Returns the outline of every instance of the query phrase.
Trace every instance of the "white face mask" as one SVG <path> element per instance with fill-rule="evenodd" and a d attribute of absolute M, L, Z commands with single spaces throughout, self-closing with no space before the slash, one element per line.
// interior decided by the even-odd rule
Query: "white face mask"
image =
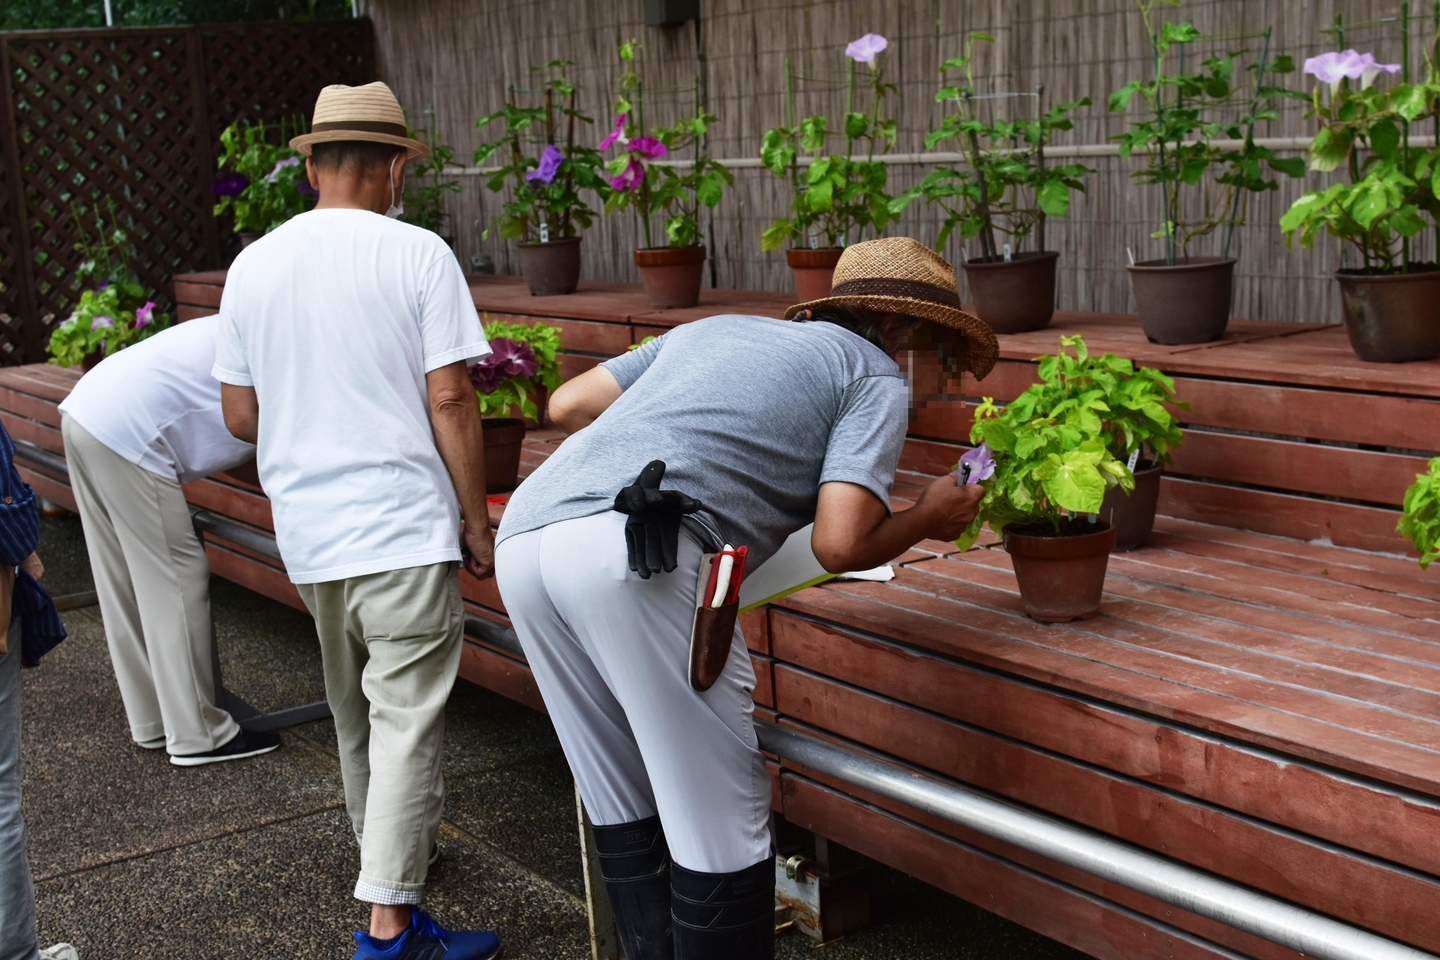
<path fill-rule="evenodd" d="M 392 160 L 389 173 L 391 189 L 391 204 L 385 212 L 384 216 L 394 219 L 400 217 L 404 213 L 403 198 L 403 193 L 397 205 L 395 180 L 394 175 L 394 167 L 399 158 L 399 153 Z"/>

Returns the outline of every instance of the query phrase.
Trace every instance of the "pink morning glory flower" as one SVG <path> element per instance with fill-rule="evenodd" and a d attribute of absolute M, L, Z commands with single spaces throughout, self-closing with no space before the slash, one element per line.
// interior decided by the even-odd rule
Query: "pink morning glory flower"
<path fill-rule="evenodd" d="M 274 182 L 281 171 L 286 168 L 290 167 L 299 166 L 301 161 L 297 158 L 292 157 L 279 160 L 265 179 L 269 182 Z"/>
<path fill-rule="evenodd" d="M 611 133 L 598 145 L 598 149 L 603 151 L 617 142 L 623 144 L 627 142 L 624 137 L 625 126 L 628 121 L 628 113 L 618 115 L 615 119 L 614 127 Z"/>
<path fill-rule="evenodd" d="M 538 181 L 547 185 L 553 182 L 565 157 L 562 151 L 554 145 L 547 145 L 542 154 L 537 168 L 526 175 L 524 179 L 528 182 Z"/>
<path fill-rule="evenodd" d="M 992 452 L 984 442 L 961 456 L 956 468 L 951 475 L 961 476 L 965 485 L 976 483 L 990 478 L 995 474 L 996 465 Z"/>
<path fill-rule="evenodd" d="M 888 40 L 879 34 L 868 33 L 847 45 L 845 54 L 856 62 L 869 64 L 874 62 L 876 56 L 888 47 Z"/>
<path fill-rule="evenodd" d="M 107 315 L 98 315 L 92 318 L 91 325 L 91 329 L 110 329 L 115 327 L 115 322 L 113 318 Z"/>
<path fill-rule="evenodd" d="M 502 379 L 513 376 L 532 377 L 538 370 L 538 359 L 531 345 L 506 338 L 496 338 L 490 342 L 492 354 L 469 368 L 470 379 L 480 392 L 488 394 L 494 392 Z"/>
<path fill-rule="evenodd" d="M 139 330 L 149 326 L 153 321 L 153 315 L 156 304 L 152 301 L 148 301 L 135 311 L 135 318 L 134 329 Z"/>
<path fill-rule="evenodd" d="M 654 137 L 648 135 L 635 138 L 628 143 L 627 148 L 631 153 L 647 161 L 657 160 L 667 155 L 668 150 L 664 144 Z"/>
<path fill-rule="evenodd" d="M 625 192 L 633 191 L 643 181 L 645 174 L 644 167 L 636 157 L 632 154 L 625 169 L 617 176 L 610 178 L 609 183 L 612 188 L 618 191 Z"/>
<path fill-rule="evenodd" d="M 1352 49 L 1326 53 L 1306 59 L 1302 72 L 1316 76 L 1320 82 L 1329 84 L 1333 95 L 1343 79 L 1360 79 L 1362 89 L 1370 87 L 1380 72 L 1397 73 L 1401 68 L 1400 64 L 1379 64 L 1371 53 L 1361 54 Z"/>

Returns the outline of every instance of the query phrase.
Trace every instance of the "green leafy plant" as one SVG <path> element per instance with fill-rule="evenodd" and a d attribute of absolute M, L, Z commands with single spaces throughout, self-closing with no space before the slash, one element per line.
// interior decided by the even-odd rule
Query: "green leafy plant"
<path fill-rule="evenodd" d="M 1440 216 L 1440 149 L 1419 149 L 1410 145 L 1409 128 L 1415 121 L 1440 116 L 1440 78 L 1434 58 L 1429 59 L 1425 79 L 1410 83 L 1406 64 L 1378 64 L 1372 55 L 1349 50 L 1322 54 L 1306 61 L 1305 72 L 1318 77 L 1307 116 L 1316 118 L 1321 126 L 1310 147 L 1310 168 L 1324 173 L 1345 167 L 1349 180 L 1301 195 L 1279 221 L 1289 245 L 1298 233 L 1302 247 L 1311 248 L 1321 231 L 1342 241 L 1360 255 L 1365 273 L 1409 273 L 1412 268 L 1408 238 L 1418 234 Z M 1373 85 L 1380 72 L 1393 73 L 1405 70 L 1406 80 L 1386 90 Z"/>
<path fill-rule="evenodd" d="M 993 474 L 984 480 L 986 492 L 975 520 L 956 543 L 963 550 L 973 546 L 986 522 L 997 535 L 1010 525 L 1041 528 L 1058 535 L 1063 531 L 1066 514 L 1097 514 L 1108 488 L 1119 486 L 1128 493 L 1134 486 L 1133 474 L 1114 452 L 1124 434 L 1106 397 L 1116 395 L 1123 366 L 1105 358 L 1092 362 L 1083 338 L 1064 336 L 1058 354 L 1039 358 L 1040 380 L 1003 409 L 986 397 L 976 411 L 970 439 L 982 445 L 978 459 L 987 463 L 993 457 Z"/>
<path fill-rule="evenodd" d="M 1396 529 L 1420 552 L 1419 563 L 1422 569 L 1426 568 L 1434 561 L 1440 558 L 1440 456 L 1429 461 L 1427 472 L 1416 475 L 1415 483 L 1407 490 L 1403 502 L 1403 512 Z"/>
<path fill-rule="evenodd" d="M 500 139 L 480 146 L 474 157 L 479 166 L 498 160 L 503 163 L 490 174 L 486 186 L 497 194 L 513 183 L 513 191 L 485 236 L 497 227 L 504 238 L 531 241 L 574 237 L 594 223 L 595 211 L 582 200 L 580 190 L 593 190 L 603 198 L 608 189 L 602 173 L 603 159 L 599 151 L 577 141 L 579 124 L 593 124 L 593 120 L 575 107 L 579 87 L 568 77 L 570 61 L 555 60 L 531 72 L 547 72 L 540 89 L 543 104 L 526 108 L 517 105 L 517 92 L 512 86 L 506 106 L 475 121 L 481 130 L 493 123 L 504 122 L 506 132 Z M 539 146 L 539 157 L 530 155 Z"/>
<path fill-rule="evenodd" d="M 707 112 L 699 102 L 699 85 L 697 77 L 694 113 L 670 126 L 646 126 L 644 114 L 644 81 L 635 64 L 640 45 L 632 39 L 619 45 L 618 51 L 623 67 L 617 83 L 621 92 L 615 107 L 616 116 L 611 133 L 598 145 L 602 152 L 618 144 L 624 149 L 606 163 L 610 190 L 606 203 L 607 212 L 630 208 L 639 215 L 646 248 L 653 248 L 652 218 L 662 217 L 665 237 L 670 247 L 692 247 L 702 242 L 698 216 L 700 207 L 714 208 L 722 199 L 724 187 L 733 184 L 733 175 L 704 152 L 704 139 L 708 130 L 719 118 Z M 689 161 L 680 162 L 678 155 L 687 150 L 693 154 Z"/>
<path fill-rule="evenodd" d="M 49 343 L 51 362 L 61 366 L 79 366 L 92 354 L 108 355 L 146 338 L 170 325 L 170 315 L 156 312 L 156 304 L 147 298 L 146 290 L 136 277 L 130 264 L 131 247 L 127 233 L 120 226 L 113 200 L 105 213 L 97 212 L 92 234 L 86 229 L 84 213 L 77 209 L 73 213 L 82 239 L 74 247 L 83 257 L 77 272 L 78 280 L 91 287 L 83 291 L 73 313 L 53 331 Z"/>
<path fill-rule="evenodd" d="M 1077 359 L 1069 368 L 1057 371 L 1057 377 L 1068 382 L 1070 390 L 1083 390 L 1092 385 L 1103 390 L 1102 398 L 1108 410 L 1100 414 L 1108 450 L 1118 459 L 1136 458 L 1136 463 L 1150 466 L 1170 463 L 1173 450 L 1184 441 L 1178 420 L 1168 407 L 1189 410 L 1189 404 L 1176 396 L 1174 380 L 1155 368 L 1136 368 L 1131 360 L 1109 353 L 1096 357 L 1089 355 L 1082 338 L 1068 338 L 1077 349 Z"/>
<path fill-rule="evenodd" d="M 1072 192 L 1086 190 L 1081 178 L 1095 171 L 1081 164 L 1045 165 L 1044 152 L 1056 131 L 1074 128 L 1068 114 L 1091 103 L 1090 98 L 1055 105 L 1032 120 L 997 119 L 988 123 L 979 119 L 974 108 L 974 44 L 994 42 L 992 36 L 973 32 L 968 38 L 964 55 L 946 61 L 940 69 L 944 81 L 951 70 L 963 70 L 964 84 L 944 83 L 936 96 L 937 103 L 959 103 L 959 112 L 946 114 L 940 128 L 926 136 L 927 151 L 953 139 L 968 158 L 968 169 L 941 167 L 930 172 L 913 188 L 889 203 L 890 214 L 898 216 L 909 203 L 922 198 L 940 206 L 946 214 L 935 248 L 942 251 L 956 228 L 965 240 L 980 238 L 983 262 L 1004 259 L 994 235 L 997 231 L 1014 239 L 1017 253 L 1032 232 L 1036 235 L 1036 251 L 1045 250 L 1045 218 L 1065 216 L 1069 211 Z"/>
<path fill-rule="evenodd" d="M 877 157 L 894 146 L 897 136 L 896 120 L 881 116 L 885 97 L 899 88 L 885 81 L 878 56 L 889 44 L 883 37 L 870 33 L 847 46 L 848 65 L 845 114 L 839 131 L 830 131 L 828 118 L 819 114 L 795 121 L 794 89 L 789 60 L 785 62 L 788 125 L 767 130 L 761 145 L 761 162 L 773 174 L 789 181 L 792 188 L 792 216 L 775 220 L 761 235 L 761 250 L 769 252 L 785 246 L 820 246 L 841 247 L 860 240 L 866 229 L 878 236 L 893 218 L 887 189 L 888 169 Z M 867 65 L 862 79 L 870 94 L 870 112 L 854 109 L 861 79 L 860 64 Z M 844 155 L 826 153 L 827 142 L 836 135 L 844 138 Z M 802 154 L 808 163 L 802 173 Z"/>
<path fill-rule="evenodd" d="M 317 197 L 306 176 L 304 159 L 287 145 L 289 137 L 304 131 L 303 120 L 271 126 L 242 120 L 228 126 L 221 134 L 221 155 L 217 164 L 222 173 L 212 184 L 212 192 L 217 199 L 213 212 L 216 216 L 231 215 L 235 232 L 266 233 L 311 207 Z"/>
<path fill-rule="evenodd" d="M 487 319 L 483 329 L 492 349 L 492 355 L 470 368 L 471 381 L 475 386 L 482 416 L 509 416 L 514 408 L 518 408 L 523 416 L 538 421 L 540 414 L 534 398 L 541 388 L 553 393 L 563 382 L 558 358 L 560 347 L 560 332 L 558 328 L 540 323 L 529 325 L 491 321 Z"/>
<path fill-rule="evenodd" d="M 1269 58 L 1270 30 L 1264 34 L 1262 53 L 1248 68 L 1254 78 L 1241 83 L 1236 66 L 1244 51 L 1223 53 L 1202 60 L 1200 72 L 1184 73 L 1185 54 L 1190 44 L 1202 40 L 1199 30 L 1189 23 L 1168 22 L 1155 29 L 1151 15 L 1159 2 L 1178 7 L 1180 0 L 1139 0 L 1138 4 L 1152 48 L 1153 79 L 1130 81 L 1109 98 L 1111 112 L 1125 111 L 1138 95 L 1150 113 L 1115 138 L 1122 158 L 1143 153 L 1146 165 L 1131 175 L 1140 182 L 1161 187 L 1164 221 L 1154 237 L 1164 239 L 1167 265 L 1188 257 L 1191 242 L 1225 228 L 1221 254 L 1228 257 L 1237 225 L 1244 224 L 1248 195 L 1278 189 L 1272 173 L 1293 177 L 1304 176 L 1304 162 L 1300 157 L 1282 158 L 1254 141 L 1255 124 L 1277 119 L 1280 99 L 1305 95 L 1267 82 L 1269 77 L 1294 71 L 1293 61 L 1287 56 Z M 1166 73 L 1166 62 L 1173 54 L 1179 62 L 1175 73 Z M 1240 148 L 1221 147 L 1217 140 L 1241 141 Z M 1214 177 L 1207 176 L 1214 165 L 1222 171 Z"/>
<path fill-rule="evenodd" d="M 434 108 L 429 112 L 429 127 L 412 130 L 412 137 L 430 146 L 431 152 L 428 157 L 411 163 L 407 174 L 403 202 L 404 212 L 400 218 L 406 222 L 443 235 L 447 217 L 444 205 L 445 196 L 449 193 L 460 193 L 461 185 L 453 179 L 444 179 L 445 168 L 453 161 L 455 151 L 441 137 L 436 126 Z"/>

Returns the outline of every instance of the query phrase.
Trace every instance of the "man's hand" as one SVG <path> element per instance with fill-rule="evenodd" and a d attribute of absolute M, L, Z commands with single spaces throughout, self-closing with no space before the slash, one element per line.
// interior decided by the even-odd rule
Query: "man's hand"
<path fill-rule="evenodd" d="M 467 524 L 462 529 L 462 553 L 464 560 L 464 569 L 478 579 L 483 580 L 494 576 L 495 571 L 494 550 L 495 546 L 492 532 L 488 525 L 473 527 Z"/>
<path fill-rule="evenodd" d="M 957 539 L 973 522 L 986 491 L 980 484 L 958 485 L 956 476 L 947 475 L 936 478 L 925 489 L 912 509 L 926 513 L 925 523 L 928 531 L 922 539 L 928 538 L 947 541 Z"/>
<path fill-rule="evenodd" d="M 44 575 L 44 567 L 37 553 L 33 552 L 22 561 L 20 566 L 36 580 L 42 579 Z"/>
<path fill-rule="evenodd" d="M 921 540 L 929 538 L 952 540 L 958 538 L 973 520 L 985 491 L 980 485 L 958 486 L 956 476 L 938 477 L 929 484 L 913 507 L 890 515 L 882 501 L 866 487 L 846 482 L 827 482 L 820 487 L 812 544 L 815 555 L 825 569 L 833 573 L 870 569 L 892 560 Z"/>

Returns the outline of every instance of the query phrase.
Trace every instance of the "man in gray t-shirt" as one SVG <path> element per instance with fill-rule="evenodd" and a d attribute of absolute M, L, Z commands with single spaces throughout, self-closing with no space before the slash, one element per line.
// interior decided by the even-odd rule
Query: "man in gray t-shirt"
<path fill-rule="evenodd" d="M 681 957 L 768 960 L 773 954 L 774 871 L 768 826 L 770 782 L 753 728 L 754 669 L 737 628 L 717 681 L 692 690 L 688 656 L 703 554 L 720 546 L 679 528 L 680 514 L 718 532 L 720 542 L 748 547 L 750 569 L 769 559 L 788 536 L 812 522 L 815 555 L 829 571 L 867 569 L 892 559 L 926 536 L 953 540 L 968 526 L 984 491 L 943 476 L 927 487 L 913 507 L 891 514 L 888 500 L 907 425 L 907 390 L 891 353 L 915 345 L 936 346 L 952 365 L 984 377 L 996 358 L 995 338 L 980 321 L 960 311 L 953 270 L 929 249 L 904 237 L 850 246 L 837 265 L 832 297 L 791 308 L 786 321 L 735 315 L 716 316 L 680 327 L 563 385 L 551 399 L 550 416 L 571 436 L 512 496 L 497 536 L 496 579 L 589 812 L 624 951 L 631 960 Z"/>

